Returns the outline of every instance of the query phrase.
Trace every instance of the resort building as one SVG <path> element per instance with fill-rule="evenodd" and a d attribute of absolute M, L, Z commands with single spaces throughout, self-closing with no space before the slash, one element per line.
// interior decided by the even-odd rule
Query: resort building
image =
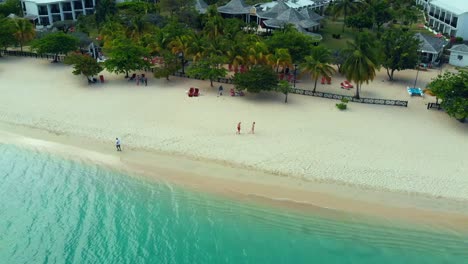
<path fill-rule="evenodd" d="M 76 20 L 80 14 L 81 15 L 93 14 L 96 6 L 97 0 L 21 0 L 21 4 L 23 11 L 24 17 L 34 21 L 36 25 L 48 26 L 53 24 L 54 22 L 68 20 Z M 118 0 L 115 2 L 123 2 L 126 0 Z"/>
<path fill-rule="evenodd" d="M 312 33 L 319 30 L 320 26 L 320 21 L 323 17 L 314 12 L 311 8 L 305 7 L 298 9 L 294 8 L 287 4 L 288 2 L 282 0 L 278 0 L 275 5 L 268 9 L 264 10 L 256 10 L 257 23 L 262 27 L 268 29 L 275 29 L 284 28 L 285 25 L 290 24 L 294 26 L 297 30 L 301 32 L 312 36 L 321 40 L 322 38 L 320 34 Z"/>
<path fill-rule="evenodd" d="M 224 17 L 232 18 L 233 17 L 237 17 L 242 18 L 245 22 L 249 23 L 250 21 L 250 16 L 251 14 L 255 14 L 255 8 L 246 4 L 244 0 L 231 0 L 231 1 L 226 4 L 226 5 L 218 7 L 218 12 Z"/>
<path fill-rule="evenodd" d="M 423 7 L 427 17 L 427 24 L 433 29 L 444 34 L 447 34 L 452 37 L 461 37 L 468 40 L 468 4 L 467 0 L 416 0 L 416 4 L 420 5 Z"/>
<path fill-rule="evenodd" d="M 449 51 L 451 52 L 449 60 L 449 64 L 456 66 L 463 67 L 467 67 L 468 65 L 468 46 L 465 44 L 462 44 L 458 45 L 454 45 Z"/>

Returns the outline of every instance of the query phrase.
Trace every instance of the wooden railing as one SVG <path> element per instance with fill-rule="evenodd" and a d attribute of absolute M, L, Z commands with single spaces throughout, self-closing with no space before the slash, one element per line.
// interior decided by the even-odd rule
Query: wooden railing
<path fill-rule="evenodd" d="M 312 96 L 326 98 L 338 100 L 345 99 L 349 100 L 351 102 L 361 103 L 368 104 L 376 104 L 381 105 L 398 106 L 407 107 L 408 105 L 408 101 L 398 100 L 387 99 L 369 98 L 362 98 L 358 99 L 353 97 L 354 96 L 335 94 L 331 93 L 319 92 L 314 92 L 310 90 L 306 90 L 295 88 L 294 88 L 291 93 Z"/>
<path fill-rule="evenodd" d="M 39 58 L 53 60 L 55 59 L 55 55 L 53 54 L 40 54 L 33 52 L 20 51 L 6 50 L 1 50 L 0 52 L 3 57 L 4 55 L 11 56 L 17 56 L 24 57 Z M 65 57 L 65 55 L 58 55 L 57 58 L 58 61 L 63 61 Z"/>

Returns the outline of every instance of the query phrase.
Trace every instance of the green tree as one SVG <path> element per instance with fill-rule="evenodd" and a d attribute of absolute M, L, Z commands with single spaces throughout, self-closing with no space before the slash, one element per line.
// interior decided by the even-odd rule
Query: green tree
<path fill-rule="evenodd" d="M 352 28 L 357 29 L 361 32 L 364 28 L 368 28 L 371 29 L 373 26 L 374 22 L 371 15 L 370 17 L 369 14 L 365 12 L 360 12 L 356 14 L 348 17 L 347 17 L 345 21 L 344 22 L 346 26 Z"/>
<path fill-rule="evenodd" d="M 131 71 L 142 70 L 140 69 L 148 68 L 150 64 L 147 59 L 144 59 L 149 57 L 149 53 L 147 49 L 143 47 L 138 45 L 131 40 L 127 38 L 123 37 L 118 37 L 111 42 L 110 48 L 105 48 L 109 58 L 105 62 L 105 68 L 111 72 L 120 73 L 125 73 L 125 78 L 128 78 L 128 73 Z"/>
<path fill-rule="evenodd" d="M 460 68 L 458 73 L 447 72 L 442 75 L 440 75 L 431 82 L 428 86 L 432 93 L 439 98 L 442 99 L 441 105 L 448 115 L 457 119 L 462 122 L 464 122 L 468 116 L 468 68 Z"/>
<path fill-rule="evenodd" d="M 390 28 L 385 31 L 382 37 L 382 53 L 382 65 L 386 70 L 390 81 L 394 81 L 394 72 L 414 68 L 418 61 L 418 51 L 420 43 L 414 36 L 412 32 L 406 31 L 399 28 Z"/>
<path fill-rule="evenodd" d="M 189 8 L 193 7 L 194 1 L 195 0 L 159 0 L 159 5 L 161 9 L 161 11 L 168 12 L 172 15 L 188 8 Z"/>
<path fill-rule="evenodd" d="M 213 87 L 213 81 L 218 78 L 225 77 L 228 71 L 221 65 L 224 63 L 224 58 L 216 55 L 212 55 L 196 62 L 189 68 L 187 72 L 189 76 L 193 76 L 198 77 L 202 79 L 210 79 L 210 86 Z"/>
<path fill-rule="evenodd" d="M 291 85 L 288 81 L 282 80 L 280 80 L 278 84 L 278 91 L 284 94 L 285 96 L 285 103 L 289 102 L 288 101 L 288 95 L 292 90 L 293 89 Z"/>
<path fill-rule="evenodd" d="M 85 33 L 89 35 L 92 31 L 97 30 L 97 27 L 95 15 L 94 14 L 92 15 L 79 15 L 76 22 L 76 29 L 81 32 Z"/>
<path fill-rule="evenodd" d="M 92 82 L 92 77 L 100 73 L 103 69 L 100 63 L 98 63 L 95 59 L 88 55 L 84 55 L 80 53 L 73 53 L 65 57 L 64 64 L 72 65 L 74 69 L 73 72 L 74 75 L 84 75 L 87 79 L 89 84 Z"/>
<path fill-rule="evenodd" d="M 314 80 L 314 87 L 313 91 L 315 93 L 318 80 L 320 76 L 329 76 L 333 75 L 336 71 L 330 64 L 332 60 L 331 51 L 326 48 L 321 46 L 313 47 L 311 55 L 305 57 L 305 62 L 301 64 L 301 69 L 305 72 L 310 74 L 312 80 Z"/>
<path fill-rule="evenodd" d="M 387 0 L 369 0 L 368 3 L 368 9 L 370 9 L 372 13 L 373 19 L 378 31 L 379 31 L 383 24 L 387 23 L 393 19 L 393 13 L 391 12 L 390 5 Z"/>
<path fill-rule="evenodd" d="M 347 58 L 342 67 L 342 69 L 348 79 L 356 83 L 356 89 L 355 98 L 360 99 L 360 89 L 363 83 L 367 83 L 375 78 L 377 69 L 379 68 L 379 63 L 376 46 L 377 46 L 375 39 L 369 33 L 361 33 L 356 36 L 354 43 L 348 42 L 348 49 L 344 51 L 347 55 Z"/>
<path fill-rule="evenodd" d="M 21 3 L 19 0 L 6 0 L 5 2 L 0 4 L 0 17 L 6 17 L 11 14 L 14 14 L 18 16 L 22 16 L 22 12 Z"/>
<path fill-rule="evenodd" d="M 14 35 L 16 31 L 14 22 L 12 19 L 6 18 L 2 18 L 4 19 L 0 19 L 0 48 L 4 48 L 6 50 L 8 46 L 12 45 L 16 43 L 15 35 Z M 0 55 L 1 57 L 1 52 Z"/>
<path fill-rule="evenodd" d="M 236 73 L 234 76 L 234 84 L 237 89 L 242 90 L 247 90 L 248 92 L 257 93 L 261 91 L 273 91 L 277 90 L 278 86 L 278 80 L 277 75 L 271 67 L 267 65 L 254 65 L 251 69 L 244 73 Z"/>
<path fill-rule="evenodd" d="M 299 62 L 303 60 L 305 56 L 309 54 L 310 50 L 318 40 L 315 39 L 305 34 L 299 32 L 295 28 L 291 29 L 288 29 L 284 31 L 279 31 L 281 30 L 274 31 L 272 36 L 265 41 L 270 51 L 274 51 L 277 49 L 288 49 L 291 56 L 292 62 Z"/>
<path fill-rule="evenodd" d="M 344 19 L 344 21 L 346 21 L 348 14 L 349 14 L 358 10 L 358 5 L 362 4 L 361 3 L 360 1 L 352 0 L 342 0 L 338 1 L 335 1 L 332 6 L 332 12 L 336 18 L 339 15 L 343 15 Z M 344 33 L 345 23 L 343 23 L 342 30 Z"/>
<path fill-rule="evenodd" d="M 179 61 L 180 61 L 176 55 L 166 50 L 162 52 L 161 53 L 161 57 L 163 58 L 163 62 L 158 65 L 158 66 L 154 68 L 154 77 L 159 79 L 160 78 L 166 78 L 166 80 L 169 80 L 169 76 L 175 72 L 181 67 Z"/>
<path fill-rule="evenodd" d="M 53 63 L 58 61 L 58 54 L 63 53 L 61 54 L 66 54 L 71 51 L 76 50 L 79 44 L 79 40 L 71 35 L 66 34 L 62 32 L 55 33 L 51 33 L 46 35 L 42 38 L 36 40 L 31 44 L 32 49 L 37 51 L 39 54 L 48 53 L 55 54 Z"/>
<path fill-rule="evenodd" d="M 15 37 L 20 46 L 20 50 L 23 51 L 23 45 L 28 42 L 34 39 L 35 35 L 35 31 L 33 25 L 29 20 L 17 18 L 18 19 L 14 19 L 15 27 L 16 28 Z"/>
<path fill-rule="evenodd" d="M 95 10 L 95 15 L 96 23 L 99 25 L 109 19 L 117 13 L 118 11 L 115 0 L 97 0 L 97 2 Z"/>
<path fill-rule="evenodd" d="M 283 69 L 287 67 L 292 66 L 292 61 L 291 56 L 288 49 L 276 49 L 274 53 L 270 55 L 269 59 L 270 63 L 273 67 L 275 67 L 277 74 L 279 71 L 279 67 L 282 67 Z"/>

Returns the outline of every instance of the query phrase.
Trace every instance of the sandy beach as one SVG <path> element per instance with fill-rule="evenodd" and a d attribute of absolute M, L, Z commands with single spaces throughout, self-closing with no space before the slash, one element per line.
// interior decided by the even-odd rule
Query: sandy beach
<path fill-rule="evenodd" d="M 340 193 L 343 199 L 365 200 L 372 195 L 374 202 L 386 202 L 395 197 L 382 190 L 400 194 L 394 201 L 403 211 L 408 200 L 413 200 L 415 205 L 431 203 L 434 207 L 468 213 L 468 208 L 462 204 L 468 199 L 468 150 L 468 124 L 462 124 L 441 111 L 426 110 L 426 103 L 436 101 L 433 97 L 409 97 L 405 88 L 413 84 L 416 71 L 412 70 L 395 73 L 396 82 L 390 84 L 384 71 L 380 72 L 375 81 L 363 87 L 361 97 L 409 100 L 409 108 L 349 103 L 347 112 L 336 109 L 334 100 L 290 94 L 288 104 L 284 104 L 284 94 L 248 94 L 243 97 L 233 97 L 226 95 L 231 86 L 223 84 L 225 95 L 217 98 L 217 87 L 210 87 L 208 82 L 172 77 L 170 81 L 149 78 L 147 87 L 137 85 L 119 76 L 103 72 L 107 83 L 88 85 L 84 76 L 72 76 L 70 67 L 41 60 L 6 57 L 0 59 L 0 131 L 0 143 L 30 144 L 16 135 L 43 140 L 31 143 L 38 149 L 45 145 L 37 142 L 56 142 L 76 149 L 60 149 L 73 156 L 77 152 L 84 153 L 83 159 L 96 160 L 112 167 L 139 169 L 142 174 L 155 170 L 176 169 L 188 174 L 209 175 L 220 180 L 235 180 L 245 183 L 233 191 L 239 191 L 250 183 L 254 186 L 243 192 L 275 198 L 275 186 L 283 186 L 280 199 L 303 200 L 319 200 L 318 196 L 309 196 L 311 191 Z M 355 93 L 338 88 L 343 77 L 335 76 L 332 85 L 319 85 L 317 90 L 346 94 Z M 440 71 L 433 69 L 419 74 L 418 86 L 423 87 Z M 201 97 L 190 98 L 185 94 L 189 87 L 200 87 Z M 314 85 L 304 75 L 297 86 L 303 89 L 311 89 Z M 114 137 L 121 137 L 124 151 L 118 154 L 114 148 Z M 238 121 L 243 123 L 241 135 L 236 135 L 235 131 Z M 202 177 L 196 177 L 198 186 L 209 185 Z M 257 123 L 254 135 L 248 133 L 253 120 Z M 190 185 L 189 177 L 181 177 L 179 181 Z M 170 157 L 186 159 L 180 163 Z M 269 187 L 261 192 L 260 184 Z M 453 205 L 447 206 L 447 200 L 453 201 Z M 226 186 L 219 189 L 229 190 Z"/>

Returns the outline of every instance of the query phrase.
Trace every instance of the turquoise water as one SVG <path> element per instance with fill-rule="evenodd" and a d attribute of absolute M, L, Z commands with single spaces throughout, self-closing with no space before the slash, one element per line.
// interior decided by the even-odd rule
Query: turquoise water
<path fill-rule="evenodd" d="M 99 167 L 65 160 L 49 155 L 0 144 L 0 263 L 10 264 L 25 263 L 251 263 L 468 263 L 468 237 L 454 233 L 448 234 L 432 231 L 423 232 L 400 227 L 390 228 L 358 221 L 346 214 L 334 219 L 328 219 L 321 216 L 302 214 L 219 198 L 178 188 L 164 183 L 155 183 L 105 170 Z"/>

